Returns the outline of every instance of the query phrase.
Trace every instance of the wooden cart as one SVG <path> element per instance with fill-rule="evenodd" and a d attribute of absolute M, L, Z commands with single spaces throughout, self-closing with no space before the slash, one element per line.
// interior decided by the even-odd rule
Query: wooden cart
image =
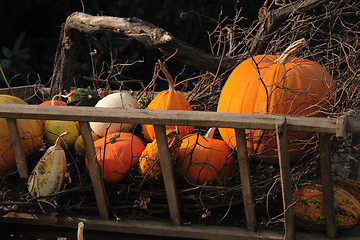
<path fill-rule="evenodd" d="M 360 121 L 344 116 L 336 119 L 299 117 L 280 115 L 270 115 L 206 112 L 147 110 L 142 109 L 126 110 L 107 108 L 74 107 L 0 104 L 0 116 L 6 118 L 14 149 L 19 174 L 21 178 L 27 178 L 29 175 L 17 128 L 16 119 L 35 119 L 68 120 L 79 121 L 81 134 L 84 140 L 87 159 L 89 159 L 89 170 L 99 212 L 99 216 L 91 218 L 79 216 L 60 216 L 34 215 L 14 213 L 0 218 L 0 221 L 76 228 L 79 221 L 84 221 L 87 229 L 127 233 L 206 239 L 285 239 L 312 239 L 316 237 L 320 239 L 327 239 L 324 234 L 315 235 L 295 232 L 294 216 L 292 205 L 290 170 L 287 135 L 288 131 L 318 133 L 320 137 L 320 146 L 321 176 L 323 188 L 324 210 L 326 218 L 326 233 L 329 238 L 337 237 L 335 218 L 331 171 L 330 150 L 330 138 L 334 133 L 338 137 L 344 137 L 349 133 L 360 133 Z M 237 153 L 240 172 L 247 229 L 213 226 L 209 227 L 193 225 L 189 226 L 183 225 L 180 212 L 175 180 L 165 133 L 165 125 L 182 125 L 202 127 L 222 127 L 235 129 L 238 144 Z M 155 126 L 156 137 L 158 144 L 162 174 L 164 181 L 171 222 L 137 221 L 124 220 L 118 221 L 110 218 L 108 199 L 100 173 L 93 144 L 89 122 L 114 122 L 144 124 L 151 124 Z M 285 214 L 285 232 L 269 232 L 265 231 L 257 232 L 251 179 L 245 135 L 245 129 L 263 129 L 276 131 L 279 153 L 279 158 L 283 203 L 283 207 Z"/>

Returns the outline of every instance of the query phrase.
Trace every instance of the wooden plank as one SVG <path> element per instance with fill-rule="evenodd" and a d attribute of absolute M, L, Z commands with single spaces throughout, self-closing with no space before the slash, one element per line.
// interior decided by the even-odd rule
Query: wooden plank
<path fill-rule="evenodd" d="M 352 135 L 351 150 L 350 167 L 349 172 L 349 178 L 357 180 L 360 180 L 359 170 L 360 164 L 359 160 L 360 156 L 360 134 L 354 134 Z"/>
<path fill-rule="evenodd" d="M 145 124 L 157 125 L 156 124 L 193 126 L 254 129 L 275 130 L 275 120 L 284 117 L 284 115 L 251 114 L 243 113 L 207 112 L 198 111 L 160 110 L 133 109 L 123 110 L 115 108 L 72 107 L 68 106 L 46 106 L 26 105 L 0 104 L 0 116 L 8 118 L 49 119 L 81 121 L 96 122 L 115 122 Z M 287 125 L 288 131 L 303 132 L 336 133 L 336 119 L 309 117 L 301 117 L 287 116 Z M 347 132 L 360 132 L 360 120 L 350 119 L 347 123 Z"/>
<path fill-rule="evenodd" d="M 280 231 L 271 231 L 263 230 L 255 232 L 251 232 L 241 227 L 225 226 L 210 226 L 194 224 L 179 226 L 175 226 L 168 222 L 164 222 L 147 220 L 133 220 L 125 219 L 120 221 L 110 220 L 104 220 L 92 217 L 56 214 L 56 222 L 50 215 L 42 214 L 27 214 L 13 212 L 0 217 L 0 222 L 23 224 L 30 226 L 58 227 L 60 229 L 68 229 L 73 232 L 73 236 L 75 236 L 78 223 L 82 221 L 85 225 L 84 238 L 92 236 L 90 230 L 95 231 L 118 233 L 118 238 L 121 238 L 122 234 L 138 234 L 144 239 L 148 239 L 143 235 L 150 236 L 161 236 L 165 239 L 174 237 L 184 239 L 212 239 L 217 240 L 221 239 L 234 240 L 283 240 L 284 232 Z M 319 233 L 296 232 L 297 240 L 331 240 L 325 234 Z M 358 236 L 343 235 L 338 237 L 338 240 L 359 240 Z M 105 239 L 100 237 L 99 239 Z"/>
<path fill-rule="evenodd" d="M 9 119 L 7 118 L 6 120 L 9 132 L 10 137 L 12 141 L 12 146 L 18 171 L 19 171 L 20 178 L 28 179 L 29 175 L 25 154 L 21 144 L 21 141 L 17 123 L 16 119 Z"/>
<path fill-rule="evenodd" d="M 247 147 L 246 137 L 244 129 L 235 129 L 235 133 L 237 145 L 237 152 L 241 183 L 242 190 L 244 205 L 245 213 L 247 228 L 250 231 L 256 231 L 257 225 L 256 221 L 256 217 L 253 198 L 251 179 L 251 175 L 248 156 Z"/>
<path fill-rule="evenodd" d="M 286 118 L 282 118 L 284 119 L 279 119 L 276 123 L 276 131 L 278 152 L 281 181 L 282 195 L 283 201 L 283 205 L 285 217 L 285 239 L 290 240 L 296 240 L 295 233 L 295 225 L 293 208 L 292 203 L 293 203 L 292 198 L 292 189 L 291 182 L 290 167 L 288 149 L 288 136 L 287 129 Z"/>
<path fill-rule="evenodd" d="M 164 182 L 167 198 L 170 215 L 170 217 L 174 225 L 177 226 L 181 225 L 181 218 L 178 199 L 172 163 L 166 135 L 166 130 L 165 125 L 154 125 L 155 134 L 156 138 L 160 161 L 161 170 Z"/>
<path fill-rule="evenodd" d="M 102 219 L 109 219 L 109 204 L 108 199 L 106 193 L 104 184 L 97 158 L 94 145 L 90 127 L 88 122 L 79 122 L 80 130 L 83 139 L 85 152 L 88 163 L 88 167 L 93 187 L 99 213 Z"/>
<path fill-rule="evenodd" d="M 324 213 L 326 224 L 326 233 L 328 237 L 334 238 L 337 236 L 336 219 L 335 211 L 334 207 L 334 203 L 333 186 L 331 169 L 330 148 L 330 134 L 320 134 L 320 154 L 321 174 L 321 178 L 323 195 Z"/>
<path fill-rule="evenodd" d="M 342 115 L 344 116 L 341 116 L 336 119 L 337 123 L 336 136 L 339 140 L 345 140 L 347 137 L 347 128 L 346 130 L 348 116 L 346 115 Z"/>
<path fill-rule="evenodd" d="M 38 84 L 34 85 L 30 85 L 22 86 L 7 88 L 0 88 L 0 94 L 5 94 L 15 96 L 20 98 L 26 101 L 31 100 L 31 99 L 36 97 L 39 99 L 45 99 L 49 97 L 50 90 L 49 88 L 45 88 L 44 85 Z"/>

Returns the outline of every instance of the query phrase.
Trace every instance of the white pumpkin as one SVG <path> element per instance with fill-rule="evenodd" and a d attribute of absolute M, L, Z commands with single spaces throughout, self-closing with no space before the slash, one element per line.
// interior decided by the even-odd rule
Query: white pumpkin
<path fill-rule="evenodd" d="M 54 146 L 49 147 L 43 156 L 32 171 L 27 183 L 27 187 L 30 194 L 35 197 L 41 196 L 45 196 L 59 191 L 60 190 L 67 172 L 67 165 L 65 152 L 61 146 L 60 141 L 61 137 L 69 133 L 64 131 L 57 139 Z"/>
<path fill-rule="evenodd" d="M 116 92 L 118 93 L 113 93 L 106 96 L 102 99 L 98 101 L 95 107 L 106 107 L 111 108 L 128 109 L 132 109 L 139 108 L 136 100 L 131 94 L 123 92 Z M 108 127 L 107 135 L 114 132 L 125 131 L 130 131 L 137 125 L 135 124 L 112 123 L 94 122 L 90 122 L 90 126 L 93 132 L 99 136 L 104 137 Z"/>

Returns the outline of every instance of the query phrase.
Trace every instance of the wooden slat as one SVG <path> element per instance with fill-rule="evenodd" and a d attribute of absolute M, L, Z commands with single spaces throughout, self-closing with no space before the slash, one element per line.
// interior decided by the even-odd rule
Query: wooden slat
<path fill-rule="evenodd" d="M 29 175 L 29 174 L 27 166 L 25 154 L 21 144 L 21 140 L 20 137 L 17 123 L 16 119 L 9 119 L 7 118 L 6 120 L 9 132 L 12 142 L 12 146 L 18 171 L 19 171 L 20 178 L 28 179 Z"/>
<path fill-rule="evenodd" d="M 340 140 L 345 140 L 347 137 L 347 130 L 346 128 L 348 116 L 344 115 L 342 116 L 341 116 L 336 119 L 337 121 L 336 137 Z"/>
<path fill-rule="evenodd" d="M 293 203 L 292 198 L 292 191 L 290 171 L 290 167 L 288 149 L 288 135 L 287 131 L 286 118 L 282 118 L 284 119 L 279 119 L 276 123 L 276 129 L 278 152 L 279 162 L 281 181 L 282 195 L 283 201 L 283 205 L 285 217 L 285 239 L 290 240 L 295 240 L 295 227 L 294 214 L 292 204 Z"/>
<path fill-rule="evenodd" d="M 115 108 L 69 107 L 71 106 L 42 106 L 26 105 L 0 104 L 0 116 L 10 118 L 47 119 L 66 120 L 96 122 L 120 122 L 125 123 L 148 124 L 154 125 L 159 124 L 170 125 L 208 127 L 237 128 L 254 129 L 275 130 L 275 120 L 284 117 L 284 115 L 234 113 L 191 111 L 169 110 L 151 110 L 141 109 L 123 110 Z M 309 117 L 296 117 L 286 116 L 288 131 L 303 132 L 336 133 L 336 119 Z M 351 119 L 347 123 L 347 132 L 360 132 L 360 121 Z"/>
<path fill-rule="evenodd" d="M 251 181 L 251 175 L 248 156 L 247 147 L 246 137 L 244 129 L 235 129 L 235 133 L 237 145 L 237 152 L 241 183 L 244 205 L 247 229 L 250 231 L 256 231 L 257 226 L 256 219 L 253 197 Z"/>
<path fill-rule="evenodd" d="M 88 167 L 92 183 L 97 204 L 99 211 L 100 217 L 103 219 L 109 219 L 109 204 L 106 193 L 103 180 L 97 158 L 94 145 L 90 127 L 88 122 L 79 122 L 80 130 L 83 139 L 85 152 L 88 163 Z"/>
<path fill-rule="evenodd" d="M 147 239 L 147 235 L 151 239 L 156 239 L 156 235 L 161 239 L 171 239 L 175 237 L 177 239 L 205 239 L 218 240 L 222 239 L 231 240 L 283 240 L 284 233 L 282 231 L 268 230 L 263 230 L 255 232 L 251 232 L 245 229 L 238 227 L 223 225 L 206 225 L 194 224 L 179 226 L 174 226 L 170 223 L 165 221 L 139 220 L 124 219 L 120 221 L 108 220 L 103 220 L 98 218 L 82 216 L 56 214 L 56 221 L 54 221 L 53 215 L 45 214 L 31 214 L 19 212 L 13 212 L 0 217 L 0 222 L 40 226 L 47 228 L 51 226 L 60 228 L 57 230 L 65 229 L 70 232 L 75 236 L 78 223 L 82 220 L 85 224 L 85 228 L 84 235 L 85 239 L 95 239 L 92 234 L 97 232 L 102 235 L 97 239 Z M 331 240 L 325 234 L 321 233 L 296 232 L 297 240 Z M 359 237 L 354 234 L 345 234 L 338 240 L 359 240 Z M 106 232 L 118 234 L 117 238 L 106 238 Z M 126 234 L 136 234 L 138 238 L 133 238 L 130 236 L 126 236 Z"/>
<path fill-rule="evenodd" d="M 326 224 L 326 232 L 329 237 L 334 238 L 337 236 L 336 219 L 334 204 L 333 185 L 331 171 L 330 148 L 330 134 L 320 134 L 320 152 L 321 174 L 322 187 L 323 195 L 324 213 Z"/>
<path fill-rule="evenodd" d="M 164 125 L 155 125 L 154 127 L 157 144 L 160 160 L 160 164 L 166 192 L 169 210 L 171 220 L 175 226 L 181 225 L 181 218 L 178 199 L 177 194 L 175 183 L 173 168 L 169 150 L 168 143 L 166 135 L 166 129 Z"/>

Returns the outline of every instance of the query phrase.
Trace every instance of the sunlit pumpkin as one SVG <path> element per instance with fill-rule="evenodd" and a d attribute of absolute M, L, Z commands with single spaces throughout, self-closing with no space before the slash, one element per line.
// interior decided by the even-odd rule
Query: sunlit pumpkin
<path fill-rule="evenodd" d="M 163 64 L 162 69 L 166 77 L 169 84 L 169 89 L 161 92 L 151 101 L 147 108 L 151 110 L 185 110 L 192 111 L 190 104 L 183 93 L 175 90 L 174 82 L 171 76 Z M 143 132 L 144 136 L 147 141 L 152 142 L 155 138 L 155 134 L 153 125 L 142 125 Z M 190 126 L 179 126 L 179 133 L 181 138 L 187 135 L 192 133 L 194 128 Z M 175 129 L 175 126 L 166 126 L 166 130 Z"/>
<path fill-rule="evenodd" d="M 105 145 L 105 137 L 99 139 L 94 142 L 94 145 L 98 162 L 105 181 L 109 183 L 116 183 L 120 181 L 128 175 L 130 171 L 138 165 L 139 158 L 145 148 L 145 147 L 141 140 L 133 134 L 125 132 L 118 132 L 107 135 Z M 88 162 L 86 159 L 86 165 Z"/>
<path fill-rule="evenodd" d="M 292 44 L 280 55 L 261 55 L 255 56 L 244 61 L 235 68 L 227 80 L 222 90 L 219 100 L 217 110 L 219 112 L 251 113 L 264 114 L 285 114 L 295 116 L 322 116 L 321 112 L 327 105 L 327 99 L 331 96 L 335 89 L 335 85 L 331 76 L 327 70 L 318 63 L 308 60 L 293 57 L 293 55 L 299 48 L 305 44 L 305 40 L 301 39 Z M 278 163 L 276 144 L 276 137 L 273 131 L 251 130 L 247 130 L 248 150 L 249 154 L 255 154 L 255 158 L 271 163 Z M 305 133 L 289 133 L 289 141 L 290 161 L 294 162 L 300 159 L 304 154 L 308 140 L 314 135 Z M 223 139 L 228 143 L 231 148 L 236 148 L 235 134 L 234 129 L 226 128 L 220 128 L 219 130 Z"/>
<path fill-rule="evenodd" d="M 38 151 L 42 144 L 43 129 L 41 124 L 39 120 L 17 119 L 17 123 L 21 141 L 22 146 L 26 157 L 30 156 L 32 154 L 36 151 Z M 7 124 L 6 119 L 0 117 L 0 175 L 7 173 L 7 172 L 16 168 L 16 164 L 14 155 L 12 147 L 12 142 L 9 133 Z M 0 104 L 28 104 L 20 98 L 8 95 L 0 94 Z"/>
<path fill-rule="evenodd" d="M 183 138 L 181 146 L 179 150 L 179 156 L 177 159 L 175 170 L 180 178 L 197 184 L 212 183 L 222 183 L 226 178 L 230 178 L 233 174 L 235 168 L 236 156 L 233 150 L 221 139 L 214 139 L 213 136 L 216 128 L 210 128 L 206 135 L 194 134 Z"/>

